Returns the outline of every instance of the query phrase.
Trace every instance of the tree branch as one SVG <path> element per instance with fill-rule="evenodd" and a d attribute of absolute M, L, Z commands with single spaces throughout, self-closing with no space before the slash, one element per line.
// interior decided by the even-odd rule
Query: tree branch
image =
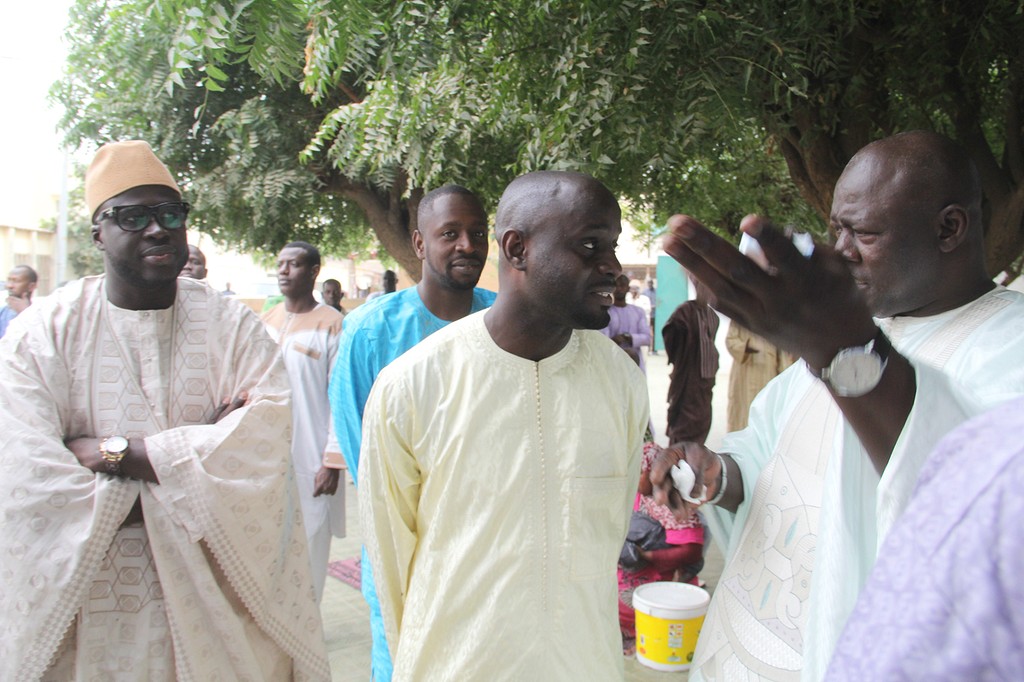
<path fill-rule="evenodd" d="M 402 197 L 406 180 L 405 174 L 401 172 L 395 186 L 385 194 L 365 184 L 356 182 L 336 172 L 320 172 L 319 177 L 323 184 L 325 191 L 337 194 L 352 201 L 363 210 L 380 244 L 414 280 L 418 281 L 421 276 L 421 263 L 416 255 L 411 242 L 412 225 L 408 219 L 409 213 Z"/>

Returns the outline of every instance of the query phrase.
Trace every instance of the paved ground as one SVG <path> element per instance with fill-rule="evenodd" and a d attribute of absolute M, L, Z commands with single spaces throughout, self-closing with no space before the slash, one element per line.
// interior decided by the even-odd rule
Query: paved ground
<path fill-rule="evenodd" d="M 358 682 L 370 680 L 370 637 L 367 607 L 359 591 L 336 579 L 328 577 L 321 609 L 323 616 L 333 680 Z M 667 364 L 665 353 L 647 357 L 648 377 L 653 419 L 659 442 L 664 443 L 667 386 L 670 368 Z M 712 430 L 708 440 L 709 447 L 715 448 L 725 431 L 726 399 L 730 359 L 724 348 L 725 331 L 729 320 L 723 319 L 718 336 L 721 360 L 714 396 L 714 416 Z M 333 541 L 331 553 L 332 560 L 348 559 L 359 555 L 362 538 L 358 520 L 355 488 L 348 480 L 346 494 L 348 538 Z M 627 659 L 626 664 L 626 680 L 630 682 L 661 680 L 681 681 L 687 679 L 685 674 L 654 671 L 641 665 L 634 659 Z M 712 590 L 716 584 L 722 568 L 722 557 L 713 546 L 707 555 L 705 568 L 701 576 Z"/>

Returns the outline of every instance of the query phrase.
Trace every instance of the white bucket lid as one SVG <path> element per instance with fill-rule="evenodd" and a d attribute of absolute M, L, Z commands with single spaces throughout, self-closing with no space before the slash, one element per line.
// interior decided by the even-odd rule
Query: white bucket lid
<path fill-rule="evenodd" d="M 633 595 L 633 608 L 654 617 L 669 620 L 684 620 L 705 615 L 711 596 L 703 589 L 691 584 L 672 582 L 654 582 L 635 588 Z"/>

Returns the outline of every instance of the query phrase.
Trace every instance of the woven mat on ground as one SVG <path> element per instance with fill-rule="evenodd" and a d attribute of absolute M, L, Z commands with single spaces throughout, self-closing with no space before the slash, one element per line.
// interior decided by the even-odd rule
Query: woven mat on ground
<path fill-rule="evenodd" d="M 329 562 L 327 574 L 341 581 L 358 590 L 361 588 L 361 575 L 360 558 L 354 557 L 350 559 Z"/>

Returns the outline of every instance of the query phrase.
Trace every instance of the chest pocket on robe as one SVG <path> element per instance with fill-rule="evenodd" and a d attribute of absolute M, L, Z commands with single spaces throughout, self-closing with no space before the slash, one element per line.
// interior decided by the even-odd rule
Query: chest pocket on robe
<path fill-rule="evenodd" d="M 625 506 L 627 479 L 626 475 L 605 477 L 577 477 L 572 479 L 570 497 L 570 520 L 569 524 L 571 555 L 571 576 L 573 580 L 591 580 L 614 576 L 621 545 L 620 541 L 630 512 Z"/>
<path fill-rule="evenodd" d="M 316 360 L 320 359 L 321 355 L 321 351 L 317 349 L 295 341 L 291 346 L 292 352 L 296 352 Z"/>

